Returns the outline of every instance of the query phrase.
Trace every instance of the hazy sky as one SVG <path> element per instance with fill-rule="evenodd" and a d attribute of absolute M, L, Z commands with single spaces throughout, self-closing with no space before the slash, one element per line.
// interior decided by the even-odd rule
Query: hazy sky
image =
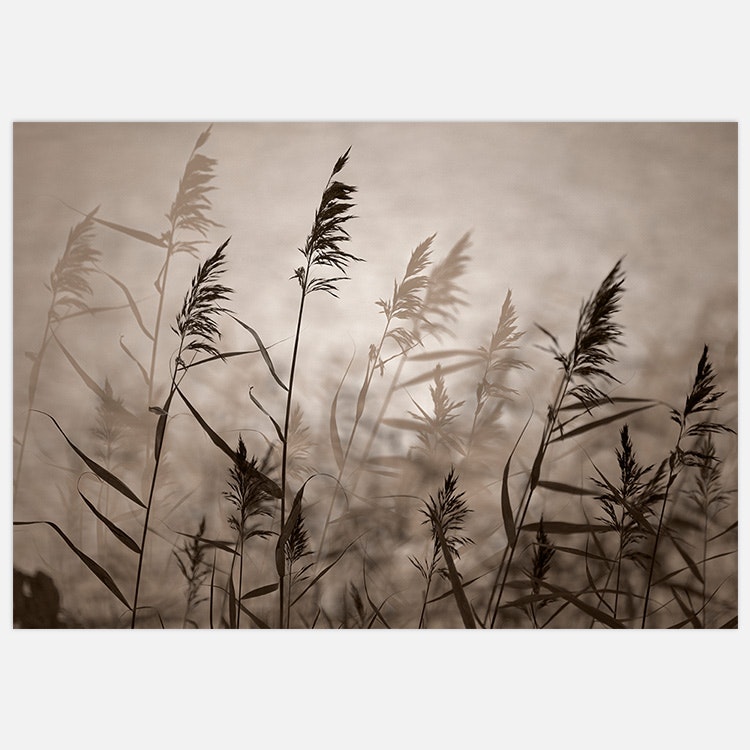
<path fill-rule="evenodd" d="M 389 293 L 392 280 L 402 274 L 411 249 L 435 232 L 434 255 L 440 258 L 465 231 L 472 231 L 472 264 L 464 282 L 472 301 L 458 327 L 474 337 L 492 330 L 506 289 L 512 289 L 522 327 L 529 331 L 535 321 L 564 334 L 572 328 L 580 304 L 621 256 L 629 279 L 622 313 L 631 358 L 647 358 L 655 345 L 674 356 L 683 348 L 689 360 L 704 340 L 726 347 L 736 334 L 737 264 L 737 129 L 735 124 L 397 123 L 219 123 L 215 124 L 204 152 L 217 160 L 213 217 L 224 226 L 211 232 L 206 252 L 231 235 L 228 254 L 237 310 L 269 340 L 285 338 L 293 328 L 297 289 L 289 280 L 323 186 L 337 157 L 351 145 L 351 156 L 343 177 L 358 187 L 350 250 L 367 261 L 351 268 L 352 280 L 341 285 L 341 300 L 315 299 L 307 320 L 319 350 L 325 346 L 316 317 L 320 315 L 342 361 L 349 360 L 354 341 L 372 338 L 380 326 L 374 300 Z M 189 152 L 206 123 L 35 123 L 18 123 L 14 130 L 14 346 L 17 404 L 30 363 L 22 357 L 40 334 L 48 294 L 42 285 L 62 251 L 68 230 L 80 217 L 61 202 L 87 212 L 100 204 L 100 217 L 159 235 Z M 137 298 L 152 304 L 158 250 L 104 230 L 96 237 L 103 254 L 102 266 L 127 280 Z M 171 270 L 175 311 L 196 264 L 184 255 Z M 122 301 L 114 287 L 100 292 Z"/>

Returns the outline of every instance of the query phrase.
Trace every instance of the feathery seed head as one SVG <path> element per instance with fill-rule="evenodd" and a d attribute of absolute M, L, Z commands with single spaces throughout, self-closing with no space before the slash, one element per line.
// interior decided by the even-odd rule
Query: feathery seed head
<path fill-rule="evenodd" d="M 190 290 L 186 293 L 182 308 L 176 319 L 176 326 L 171 329 L 180 336 L 180 356 L 185 350 L 202 351 L 214 355 L 220 355 L 214 344 L 221 338 L 216 317 L 227 310 L 220 303 L 226 300 L 233 290 L 217 282 L 224 271 L 225 258 L 223 253 L 229 242 L 228 238 L 210 258 L 200 265 L 192 281 Z"/>
<path fill-rule="evenodd" d="M 337 282 L 348 278 L 345 274 L 350 263 L 361 259 L 341 249 L 340 244 L 351 240 L 344 224 L 355 217 L 348 212 L 355 204 L 350 200 L 357 188 L 333 179 L 347 163 L 350 147 L 337 161 L 322 195 L 321 201 L 314 218 L 313 225 L 304 247 L 299 250 L 307 260 L 307 268 L 296 269 L 293 277 L 298 279 L 304 294 L 320 290 L 337 297 Z M 311 269 L 317 267 L 333 267 L 343 276 L 310 278 Z"/>

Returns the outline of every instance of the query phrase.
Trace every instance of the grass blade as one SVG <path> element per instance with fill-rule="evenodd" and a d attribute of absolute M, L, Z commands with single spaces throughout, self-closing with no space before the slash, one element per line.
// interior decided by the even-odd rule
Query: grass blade
<path fill-rule="evenodd" d="M 101 521 L 122 544 L 137 554 L 140 554 L 140 547 L 127 533 L 122 530 L 100 512 L 96 508 L 85 496 L 78 488 L 78 493 L 92 513 Z"/>
<path fill-rule="evenodd" d="M 260 352 L 268 368 L 271 375 L 278 384 L 287 392 L 288 388 L 278 376 L 274 367 L 270 356 L 267 349 L 263 343 L 260 337 L 255 330 L 233 315 L 232 313 L 227 314 L 249 332 L 254 338 L 259 347 Z"/>
<path fill-rule="evenodd" d="M 593 490 L 553 481 L 539 480 L 537 486 L 541 488 L 560 493 L 569 494 L 576 496 L 595 496 L 599 493 Z"/>
<path fill-rule="evenodd" d="M 99 580 L 126 606 L 128 610 L 132 609 L 112 578 L 106 570 L 79 549 L 73 543 L 55 523 L 48 521 L 14 521 L 13 526 L 35 525 L 40 524 L 47 525 L 54 529 L 63 540 L 69 547 Z"/>
<path fill-rule="evenodd" d="M 260 401 L 253 396 L 252 391 L 252 385 L 248 391 L 249 397 L 260 411 L 268 417 L 274 427 L 278 437 L 283 444 L 284 441 L 284 436 L 280 426 L 269 412 L 264 407 Z"/>
<path fill-rule="evenodd" d="M 176 531 L 176 533 L 211 547 L 225 551 L 235 556 L 239 556 L 240 553 L 234 548 L 234 543 L 211 539 L 183 532 Z"/>
<path fill-rule="evenodd" d="M 501 494 L 501 509 L 505 531 L 510 546 L 514 546 L 516 537 L 515 521 L 512 509 L 509 490 L 509 471 L 512 458 L 531 420 L 531 416 L 529 416 L 510 453 L 504 468 L 503 472 Z"/>
<path fill-rule="evenodd" d="M 259 628 L 266 629 L 270 629 L 270 626 L 264 621 L 256 615 L 240 602 L 239 605 L 240 610 L 246 614 Z"/>
<path fill-rule="evenodd" d="M 596 620 L 612 628 L 621 629 L 625 627 L 623 623 L 609 615 L 600 611 L 583 601 L 577 596 L 544 581 L 540 581 L 541 585 L 558 596 L 568 601 L 573 605 Z M 547 528 L 547 524 L 545 524 L 545 529 Z"/>
<path fill-rule="evenodd" d="M 126 354 L 136 365 L 139 369 L 144 381 L 147 386 L 149 385 L 149 381 L 148 374 L 145 368 L 139 361 L 136 357 L 128 348 L 124 343 L 123 339 L 124 337 L 120 335 L 119 341 L 120 347 Z"/>
<path fill-rule="evenodd" d="M 235 462 L 239 461 L 236 453 L 208 424 L 199 413 L 192 405 L 179 387 L 175 386 L 176 390 L 199 424 L 214 444 Z M 249 471 L 254 477 L 262 482 L 264 491 L 270 495 L 277 498 L 281 498 L 281 489 L 275 482 L 268 477 L 250 466 Z"/>
<path fill-rule="evenodd" d="M 247 593 L 242 596 L 240 601 L 244 601 L 251 598 L 255 598 L 260 597 L 273 592 L 278 589 L 278 582 L 270 584 L 256 588 Z"/>
<path fill-rule="evenodd" d="M 609 416 L 586 424 L 562 435 L 552 439 L 549 443 L 556 443 L 570 438 L 575 437 L 597 428 L 621 419 L 635 413 L 650 409 L 654 407 L 657 403 L 649 403 L 645 405 L 625 410 Z"/>
<path fill-rule="evenodd" d="M 476 625 L 473 613 L 466 596 L 453 560 L 452 554 L 447 544 L 440 524 L 436 524 L 434 528 L 437 533 L 443 557 L 446 564 L 453 593 L 455 599 L 465 628 L 470 629 L 475 629 Z"/>
<path fill-rule="evenodd" d="M 431 381 L 435 378 L 435 370 L 432 369 L 403 383 L 399 383 L 399 388 L 406 388 L 415 385 Z M 478 360 L 472 359 L 453 364 L 445 367 L 441 367 L 441 374 L 444 376 L 476 365 Z"/>
<path fill-rule="evenodd" d="M 231 574 L 229 580 L 229 625 L 230 629 L 237 629 L 237 599 L 234 586 L 233 577 Z"/>
<path fill-rule="evenodd" d="M 134 317 L 139 326 L 148 339 L 152 341 L 154 340 L 154 336 L 147 328 L 141 316 L 140 311 L 134 298 L 126 285 L 114 276 L 105 271 L 100 271 L 116 284 L 123 292 L 127 300 Z"/>
<path fill-rule="evenodd" d="M 348 544 L 335 560 L 314 577 L 304 590 L 292 601 L 290 606 L 294 605 L 321 579 L 342 559 L 345 554 L 359 539 L 362 535 L 358 537 Z"/>
<path fill-rule="evenodd" d="M 291 509 L 279 536 L 275 552 L 276 565 L 278 574 L 282 578 L 285 574 L 285 548 L 301 512 L 301 508 L 304 491 L 306 484 L 314 477 L 309 477 L 303 484 L 295 495 Z"/>
<path fill-rule="evenodd" d="M 544 529 L 547 533 L 564 535 L 569 534 L 578 534 L 599 533 L 612 531 L 610 526 L 603 524 L 598 525 L 585 523 L 578 523 L 555 521 L 544 521 Z M 536 532 L 540 526 L 538 522 L 523 525 L 522 530 L 527 531 Z"/>
<path fill-rule="evenodd" d="M 67 436 L 55 419 L 50 415 L 43 411 L 33 410 L 48 417 L 55 425 L 66 441 L 74 451 L 98 477 L 136 504 L 145 509 L 145 506 L 128 486 L 113 474 L 82 452 Z"/>
<path fill-rule="evenodd" d="M 335 392 L 331 407 L 329 421 L 329 431 L 331 444 L 335 460 L 339 471 L 343 471 L 344 463 L 344 456 L 340 436 L 338 431 L 336 414 L 338 398 L 354 359 L 354 353 Z"/>
<path fill-rule="evenodd" d="M 704 579 L 699 567 L 682 545 L 675 539 L 673 535 L 668 532 L 668 535 L 680 555 L 688 566 L 692 574 L 697 578 L 700 583 L 704 583 Z"/>

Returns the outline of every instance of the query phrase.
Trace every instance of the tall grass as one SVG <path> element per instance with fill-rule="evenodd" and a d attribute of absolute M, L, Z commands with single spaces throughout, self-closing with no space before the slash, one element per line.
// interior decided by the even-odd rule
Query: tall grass
<path fill-rule="evenodd" d="M 97 593 L 84 582 L 95 580 L 116 616 L 88 622 L 95 626 L 229 627 L 486 628 L 509 627 L 737 627 L 736 510 L 733 416 L 719 418 L 720 380 L 705 346 L 680 408 L 623 386 L 617 355 L 625 351 L 621 310 L 627 303 L 625 265 L 618 259 L 582 304 L 569 338 L 545 324 L 523 332 L 512 293 L 498 279 L 496 307 L 487 316 L 484 338 L 473 345 L 452 338 L 472 297 L 463 286 L 470 262 L 468 233 L 441 255 L 442 238 L 434 234 L 414 244 L 403 269 L 387 289 L 373 289 L 372 300 L 381 316 L 379 329 L 340 370 L 328 359 L 329 383 L 317 383 L 324 420 L 306 420 L 317 404 L 299 402 L 297 385 L 320 350 L 306 319 L 315 291 L 335 298 L 361 259 L 347 249 L 355 188 L 340 177 L 350 161 L 348 149 L 333 164 L 291 277 L 299 285 L 298 303 L 286 322 L 292 349 L 287 364 L 236 311 L 239 299 L 263 306 L 281 279 L 249 280 L 207 211 L 216 161 L 202 154 L 212 128 L 197 136 L 160 235 L 124 226 L 91 212 L 74 228 L 50 278 L 45 329 L 30 366 L 27 410 L 17 442 L 14 494 L 27 492 L 30 426 L 45 354 L 53 344 L 95 400 L 85 418 L 94 426 L 85 434 L 67 418 L 62 391 L 56 405 L 39 417 L 74 470 L 67 491 L 86 515 L 78 533 L 40 505 L 36 517 L 15 518 L 20 545 L 30 526 L 49 527 L 85 568 L 76 586 L 62 586 L 62 596 L 84 613 Z M 118 337 L 122 360 L 141 383 L 139 396 L 120 396 L 121 367 L 98 382 L 60 334 L 84 315 L 97 315 L 104 338 L 112 305 L 96 306 L 97 295 L 115 285 L 132 328 Z M 94 227 L 160 250 L 152 299 L 136 299 L 129 282 L 109 272 L 107 254 L 94 249 Z M 186 254 L 198 266 L 175 308 L 166 286 L 177 255 Z M 62 461 L 49 456 L 37 467 L 51 485 Z M 249 342 L 242 350 L 229 350 L 224 344 L 226 328 Z M 97 560 L 87 552 L 87 530 L 97 529 Z M 524 401 L 531 377 L 543 390 Z M 343 300 L 319 308 L 339 316 Z M 200 261 L 204 241 L 212 251 Z"/>

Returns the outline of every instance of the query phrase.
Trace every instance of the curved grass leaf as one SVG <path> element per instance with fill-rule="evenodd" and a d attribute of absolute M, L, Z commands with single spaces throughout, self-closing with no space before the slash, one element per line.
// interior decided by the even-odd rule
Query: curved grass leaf
<path fill-rule="evenodd" d="M 242 596 L 240 601 L 244 601 L 251 598 L 255 598 L 260 597 L 273 592 L 278 589 L 278 582 L 270 584 L 256 588 L 246 593 Z"/>
<path fill-rule="evenodd" d="M 249 396 L 258 409 L 268 417 L 274 427 L 278 437 L 282 444 L 285 442 L 283 432 L 280 426 L 270 413 L 265 408 L 260 401 L 253 396 L 252 391 L 252 385 L 248 391 Z"/>
<path fill-rule="evenodd" d="M 140 554 L 140 547 L 130 536 L 102 514 L 85 496 L 79 488 L 78 492 L 84 502 L 92 512 L 111 532 L 118 540 L 128 548 L 137 554 Z"/>
<path fill-rule="evenodd" d="M 382 420 L 382 424 L 388 427 L 395 429 L 406 430 L 406 431 L 417 432 L 423 428 L 423 424 L 415 420 L 411 420 L 400 418 L 387 418 Z"/>
<path fill-rule="evenodd" d="M 232 629 L 236 629 L 238 624 L 237 615 L 237 599 L 234 586 L 233 577 L 231 574 L 229 580 L 229 627 Z"/>
<path fill-rule="evenodd" d="M 227 314 L 249 332 L 251 333 L 259 347 L 260 352 L 268 368 L 270 373 L 276 382 L 287 392 L 288 388 L 278 376 L 274 367 L 270 356 L 267 349 L 263 343 L 260 337 L 255 330 L 233 315 L 232 313 Z"/>
<path fill-rule="evenodd" d="M 702 629 L 701 623 L 696 614 L 692 609 L 681 597 L 678 590 L 675 586 L 670 586 L 673 596 L 678 605 L 687 619 L 687 621 L 691 623 L 695 629 Z"/>
<path fill-rule="evenodd" d="M 434 380 L 436 370 L 432 369 L 403 383 L 399 384 L 398 388 L 405 388 Z M 444 376 L 476 365 L 478 360 L 475 358 L 450 365 L 445 367 L 441 367 L 441 374 Z"/>
<path fill-rule="evenodd" d="M 53 336 L 58 346 L 81 379 L 88 388 L 103 401 L 107 402 L 110 401 L 106 392 L 89 376 L 63 344 L 53 331 Z M 131 425 L 137 424 L 138 421 L 135 415 L 130 412 L 117 402 L 113 402 L 113 407 L 117 409 L 118 415 L 122 416 Z"/>
<path fill-rule="evenodd" d="M 239 461 L 236 453 L 208 424 L 190 402 L 179 387 L 175 386 L 175 390 L 179 393 L 181 398 L 213 443 L 229 457 L 235 462 Z M 253 467 L 246 461 L 242 468 L 247 471 L 262 484 L 262 489 L 270 495 L 277 498 L 281 498 L 281 489 L 274 481 Z"/>
<path fill-rule="evenodd" d="M 539 480 L 537 484 L 538 487 L 555 492 L 577 496 L 595 496 L 600 494 L 593 490 L 558 482 L 542 480 Z"/>
<path fill-rule="evenodd" d="M 595 608 L 583 601 L 577 596 L 544 581 L 540 581 L 540 585 L 560 597 L 570 602 L 571 604 L 590 616 L 597 621 L 607 625 L 612 628 L 621 629 L 625 627 L 623 623 L 609 615 Z"/>
<path fill-rule="evenodd" d="M 103 270 L 101 272 L 116 284 L 123 292 L 128 302 L 130 308 L 136 321 L 146 337 L 152 341 L 154 340 L 154 336 L 147 328 L 142 318 L 136 302 L 127 286 L 114 276 Z"/>
<path fill-rule="evenodd" d="M 234 543 L 211 539 L 187 533 L 177 531 L 178 534 L 194 540 L 204 545 L 225 551 L 238 557 L 240 553 L 234 548 L 233 544 Z"/>
<path fill-rule="evenodd" d="M 482 359 L 482 355 L 478 350 L 464 349 L 449 349 L 429 352 L 423 352 L 410 356 L 411 361 L 430 361 L 459 356 L 463 356 L 472 357 L 478 360 Z"/>
<path fill-rule="evenodd" d="M 106 570 L 74 545 L 73 543 L 55 523 L 48 521 L 14 521 L 12 525 L 16 526 L 35 525 L 40 524 L 47 525 L 54 529 L 63 540 L 69 547 L 89 569 L 128 609 L 132 611 L 132 609 L 112 578 Z"/>
<path fill-rule="evenodd" d="M 433 524 L 433 529 L 436 531 L 443 558 L 446 564 L 453 594 L 455 599 L 465 628 L 470 629 L 476 629 L 476 624 L 473 612 L 470 606 L 453 560 L 452 554 L 449 548 L 442 530 L 441 524 Z"/>
<path fill-rule="evenodd" d="M 348 550 L 360 539 L 362 535 L 360 535 L 346 546 L 336 559 L 315 576 L 300 594 L 291 602 L 290 607 L 297 603 L 308 591 L 340 561 Z"/>
<path fill-rule="evenodd" d="M 651 399 L 630 397 L 604 397 L 606 398 L 594 399 L 587 402 L 588 410 L 579 403 L 569 404 L 560 407 L 559 411 L 563 412 L 570 411 L 578 411 L 582 413 L 586 413 L 595 407 L 621 403 L 648 403 L 655 406 L 659 403 Z"/>
<path fill-rule="evenodd" d="M 301 512 L 301 507 L 305 486 L 314 477 L 309 477 L 300 488 L 296 494 L 288 516 L 286 519 L 278 539 L 275 551 L 276 568 L 279 576 L 282 577 L 285 575 L 285 547 L 293 531 Z"/>
<path fill-rule="evenodd" d="M 145 368 L 139 361 L 136 357 L 128 348 L 125 344 L 123 340 L 124 336 L 120 336 L 119 341 L 120 347 L 126 354 L 136 365 L 138 367 L 145 384 L 148 386 L 149 384 L 149 379 L 148 374 Z"/>
<path fill-rule="evenodd" d="M 155 236 L 147 232 L 135 229 L 92 216 L 93 221 L 99 224 L 148 244 L 154 245 L 162 248 L 166 248 L 166 242 L 162 239 Z M 63 201 L 59 201 L 64 205 L 74 211 L 82 215 L 89 215 L 84 212 L 71 206 Z"/>
<path fill-rule="evenodd" d="M 239 602 L 239 606 L 240 610 L 246 614 L 259 628 L 266 629 L 270 629 L 270 626 L 264 621 L 247 608 L 242 602 Z"/>
<path fill-rule="evenodd" d="M 586 424 L 551 440 L 550 443 L 556 443 L 585 433 L 605 425 L 621 419 L 632 414 L 653 408 L 656 404 L 656 401 L 636 408 L 628 409 L 598 420 Z"/>
<path fill-rule="evenodd" d="M 718 538 L 737 529 L 738 527 L 738 523 L 739 522 L 735 521 L 722 531 L 711 537 L 707 539 L 707 542 L 711 542 Z"/>
<path fill-rule="evenodd" d="M 509 472 L 512 458 L 531 420 L 531 414 L 526 422 L 513 447 L 506 462 L 503 472 L 501 492 L 501 509 L 505 531 L 510 547 L 515 544 L 516 537 L 515 520 L 512 509 L 509 490 Z"/>
<path fill-rule="evenodd" d="M 136 504 L 145 509 L 146 507 L 129 487 L 113 474 L 82 452 L 67 436 L 55 419 L 50 415 L 43 411 L 33 410 L 48 417 L 55 425 L 66 441 L 74 451 L 98 477 Z"/>
<path fill-rule="evenodd" d="M 692 574 L 702 583 L 704 583 L 704 579 L 702 574 L 695 561 L 691 557 L 685 548 L 675 539 L 674 535 L 667 530 L 667 534 L 680 555 L 688 566 Z"/>
<path fill-rule="evenodd" d="M 597 525 L 585 523 L 578 523 L 555 521 L 544 521 L 544 531 L 553 534 L 562 534 L 599 533 L 612 531 L 610 526 L 602 524 Z M 535 532 L 539 529 L 539 523 L 535 523 L 525 524 L 520 530 Z"/>
<path fill-rule="evenodd" d="M 338 430 L 336 414 L 337 410 L 337 404 L 339 395 L 355 357 L 356 352 L 352 356 L 341 380 L 337 388 L 332 401 L 329 419 L 329 431 L 331 444 L 335 460 L 339 471 L 343 471 L 344 463 L 344 456 L 341 441 Z"/>

